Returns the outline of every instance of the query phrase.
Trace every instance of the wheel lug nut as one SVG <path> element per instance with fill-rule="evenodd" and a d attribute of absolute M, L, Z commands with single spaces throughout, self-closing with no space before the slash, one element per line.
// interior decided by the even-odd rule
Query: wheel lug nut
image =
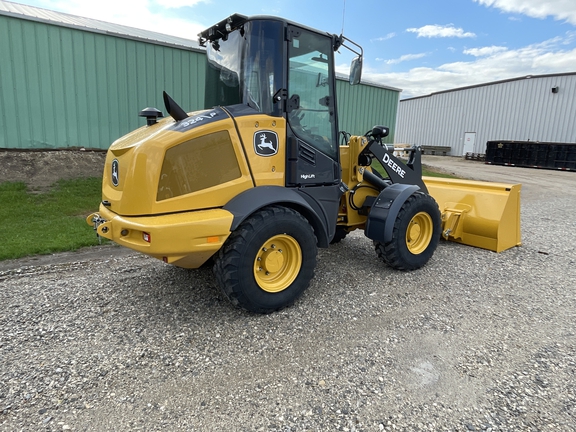
<path fill-rule="evenodd" d="M 268 276 L 270 273 L 267 271 L 265 274 Z"/>
<path fill-rule="evenodd" d="M 262 251 L 265 252 L 267 251 L 267 248 L 263 247 L 265 248 L 262 248 Z"/>

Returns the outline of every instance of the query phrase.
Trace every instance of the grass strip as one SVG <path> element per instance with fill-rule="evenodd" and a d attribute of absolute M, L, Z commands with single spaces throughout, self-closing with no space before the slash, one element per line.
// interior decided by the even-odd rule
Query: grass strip
<path fill-rule="evenodd" d="M 85 222 L 85 216 L 98 209 L 101 198 L 101 178 L 85 178 L 84 179 L 64 180 L 56 182 L 49 192 L 36 194 L 29 191 L 24 183 L 0 182 L 0 260 L 13 259 L 36 254 L 48 254 L 58 252 L 75 250 L 82 247 L 96 245 L 98 241 L 94 232 Z"/>
<path fill-rule="evenodd" d="M 422 169 L 422 176 L 427 177 L 449 178 L 456 179 L 461 178 L 454 175 L 443 172 L 427 166 L 423 164 Z"/>

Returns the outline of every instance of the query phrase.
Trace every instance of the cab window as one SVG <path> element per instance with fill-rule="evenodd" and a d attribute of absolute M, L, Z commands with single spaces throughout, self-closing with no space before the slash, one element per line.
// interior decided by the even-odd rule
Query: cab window
<path fill-rule="evenodd" d="M 301 139 L 337 161 L 337 151 L 334 115 L 334 98 L 330 77 L 334 75 L 332 60 L 332 44 L 330 39 L 299 28 L 300 34 L 289 42 L 289 50 L 288 98 L 299 108 L 292 107 L 288 113 L 288 121 L 295 134 Z"/>

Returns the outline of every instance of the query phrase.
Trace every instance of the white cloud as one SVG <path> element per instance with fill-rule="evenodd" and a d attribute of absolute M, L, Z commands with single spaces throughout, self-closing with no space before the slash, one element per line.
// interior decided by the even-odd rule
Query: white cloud
<path fill-rule="evenodd" d="M 190 39 L 197 39 L 197 34 L 206 28 L 204 24 L 196 23 L 189 20 L 150 11 L 153 5 L 161 1 L 174 6 L 185 3 L 190 6 L 199 0 L 161 0 L 154 2 L 147 0 L 100 0 L 96 2 L 81 0 L 45 0 L 42 7 L 54 10 L 59 10 L 71 14 L 133 27 Z"/>
<path fill-rule="evenodd" d="M 471 32 L 466 32 L 461 28 L 457 28 L 450 24 L 445 26 L 437 25 L 426 25 L 422 27 L 418 28 L 409 28 L 405 31 L 409 32 L 416 33 L 418 37 L 425 37 L 429 38 L 438 37 L 448 37 L 469 38 L 473 38 L 477 36 Z"/>
<path fill-rule="evenodd" d="M 388 40 L 396 36 L 396 33 L 392 32 L 393 33 L 389 33 L 386 35 L 385 36 L 372 39 L 370 39 L 370 42 L 380 42 Z"/>
<path fill-rule="evenodd" d="M 155 3 L 163 7 L 171 8 L 191 7 L 199 3 L 209 3 L 209 0 L 155 0 Z"/>
<path fill-rule="evenodd" d="M 565 20 L 576 26 L 576 1 L 572 0 L 473 0 L 484 6 L 500 9 L 505 12 L 522 14 L 536 18 L 545 18 L 550 16 L 558 20 Z"/>
<path fill-rule="evenodd" d="M 506 47 L 498 46 L 488 46 L 490 47 L 474 48 L 468 49 L 463 51 L 463 53 L 477 57 L 481 57 L 490 56 L 495 54 L 499 52 L 506 51 L 507 49 Z"/>
<path fill-rule="evenodd" d="M 337 74 L 346 75 L 348 75 L 350 71 L 350 63 L 342 63 L 338 64 L 335 64 L 335 70 Z M 382 60 L 377 58 L 376 60 L 378 61 Z"/>
<path fill-rule="evenodd" d="M 417 54 L 409 54 L 403 55 L 400 57 L 396 59 L 392 59 L 388 60 L 385 61 L 386 64 L 397 64 L 402 62 L 409 61 L 421 58 L 426 56 L 428 54 L 424 53 L 421 53 Z"/>
<path fill-rule="evenodd" d="M 492 53 L 478 57 L 471 61 L 464 61 L 444 64 L 437 68 L 421 67 L 414 68 L 406 72 L 394 73 L 380 73 L 376 70 L 367 68 L 363 76 L 366 81 L 378 83 L 404 89 L 402 97 L 417 96 L 454 88 L 523 76 L 553 73 L 563 73 L 573 71 L 576 64 L 576 48 L 563 50 L 565 42 L 574 39 L 574 32 L 569 32 L 563 37 L 558 37 L 539 43 L 530 45 L 514 50 L 503 50 L 495 49 Z M 476 53 L 482 52 L 480 47 Z"/>

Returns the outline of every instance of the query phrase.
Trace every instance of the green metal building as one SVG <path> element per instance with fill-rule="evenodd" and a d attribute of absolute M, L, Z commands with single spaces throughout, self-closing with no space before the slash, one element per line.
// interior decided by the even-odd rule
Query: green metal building
<path fill-rule="evenodd" d="M 0 0 L 0 108 L 0 149 L 16 149 L 20 150 L 73 148 L 106 149 L 117 138 L 145 124 L 145 120 L 138 117 L 138 111 L 151 105 L 163 110 L 162 90 L 166 90 L 187 112 L 204 108 L 204 83 L 206 63 L 204 50 L 195 41 L 4 1 Z M 346 80 L 338 78 L 337 89 L 340 129 L 355 134 L 362 134 L 377 124 L 389 126 L 392 131 L 386 142 L 393 143 L 400 89 L 368 84 L 350 86 Z"/>

